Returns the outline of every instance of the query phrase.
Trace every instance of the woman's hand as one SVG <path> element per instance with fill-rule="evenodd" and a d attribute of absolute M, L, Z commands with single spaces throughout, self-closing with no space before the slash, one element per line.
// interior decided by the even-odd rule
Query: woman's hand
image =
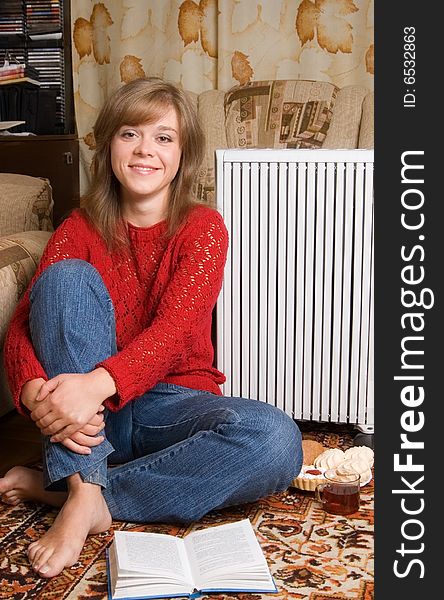
<path fill-rule="evenodd" d="M 61 441 L 64 446 L 70 450 L 78 454 L 87 455 L 91 453 L 91 448 L 98 445 L 103 442 L 105 436 L 97 436 L 97 434 L 105 428 L 105 421 L 102 413 L 104 408 L 102 405 L 99 410 L 99 411 L 87 425 L 82 430 L 77 432 Z"/>
<path fill-rule="evenodd" d="M 104 406 L 100 406 L 98 411 L 83 429 L 64 439 L 61 443 L 70 450 L 76 453 L 86 455 L 91 453 L 91 448 L 98 445 L 104 440 L 104 436 L 96 435 L 105 428 L 105 421 L 103 415 Z M 37 407 L 38 401 L 36 398 L 42 386 L 46 381 L 42 378 L 38 378 L 25 383 L 22 389 L 20 400 L 30 413 Z"/>
<path fill-rule="evenodd" d="M 51 435 L 51 442 L 60 442 L 83 430 L 86 425 L 90 423 L 105 400 L 117 391 L 113 380 L 106 370 L 100 367 L 89 373 L 83 374 L 61 374 L 42 384 L 36 397 L 34 407 L 31 412 L 31 417 L 44 435 Z"/>
<path fill-rule="evenodd" d="M 28 409 L 31 414 L 36 407 L 37 403 L 36 398 L 42 386 L 46 381 L 42 378 L 38 378 L 26 382 L 23 386 L 21 392 L 20 399 L 23 405 Z"/>

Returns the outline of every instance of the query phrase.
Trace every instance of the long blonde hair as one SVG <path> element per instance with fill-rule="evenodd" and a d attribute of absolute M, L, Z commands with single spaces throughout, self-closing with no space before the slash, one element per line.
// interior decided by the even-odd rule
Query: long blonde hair
<path fill-rule="evenodd" d="M 102 236 L 110 249 L 125 247 L 128 242 L 125 228 L 123 222 L 119 197 L 119 183 L 112 170 L 110 155 L 110 147 L 112 139 L 122 125 L 132 126 L 155 122 L 171 107 L 175 109 L 179 124 L 179 141 L 181 149 L 181 158 L 178 172 L 170 185 L 168 207 L 167 211 L 168 235 L 173 235 L 183 222 L 191 207 L 198 202 L 192 198 L 191 190 L 203 158 L 204 148 L 204 135 L 189 97 L 175 86 L 158 78 L 151 77 L 133 80 L 117 89 L 105 102 L 98 116 L 93 129 L 96 145 L 91 167 L 92 177 L 91 185 L 82 199 L 82 207 L 89 219 Z"/>

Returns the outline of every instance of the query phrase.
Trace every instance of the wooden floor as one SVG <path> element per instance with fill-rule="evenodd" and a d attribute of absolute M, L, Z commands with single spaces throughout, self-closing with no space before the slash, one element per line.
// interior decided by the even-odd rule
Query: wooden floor
<path fill-rule="evenodd" d="M 2 475 L 11 467 L 17 465 L 25 465 L 41 458 L 40 436 L 38 428 L 34 425 L 33 421 L 20 415 L 15 411 L 11 411 L 0 418 L 0 475 Z"/>

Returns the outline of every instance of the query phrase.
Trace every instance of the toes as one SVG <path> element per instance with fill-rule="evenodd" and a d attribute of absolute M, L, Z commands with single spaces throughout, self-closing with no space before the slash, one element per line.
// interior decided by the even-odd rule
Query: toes
<path fill-rule="evenodd" d="M 2 496 L 8 492 L 10 491 L 12 486 L 8 483 L 6 482 L 6 478 L 0 478 L 0 495 Z"/>
<path fill-rule="evenodd" d="M 50 544 L 48 548 L 42 544 L 41 545 L 40 540 L 32 543 L 28 548 L 28 557 L 34 571 L 43 577 L 48 578 L 56 576 L 67 566 L 72 566 L 76 561 L 59 552 Z"/>
<path fill-rule="evenodd" d="M 48 560 L 52 557 L 53 550 L 49 548 L 42 548 L 40 552 L 37 553 L 32 563 L 32 568 L 37 572 L 43 574 L 48 571 L 47 564 Z"/>
<path fill-rule="evenodd" d="M 37 554 L 42 548 L 39 542 L 40 541 L 38 541 L 31 543 L 28 547 L 28 548 L 27 552 L 29 560 L 32 564 Z"/>
<path fill-rule="evenodd" d="M 48 548 L 40 543 L 40 540 L 39 540 L 29 545 L 28 550 L 28 557 L 31 564 L 33 570 L 43 575 L 46 573 L 47 569 L 45 569 L 46 563 L 51 556 L 53 552 L 53 548 Z"/>
<path fill-rule="evenodd" d="M 17 504 L 20 500 L 16 490 L 12 490 L 7 492 L 2 495 L 2 500 L 4 503 L 11 504 Z"/>
<path fill-rule="evenodd" d="M 18 505 L 21 501 L 17 496 L 10 496 L 4 499 L 3 498 L 3 502 L 9 505 L 14 506 Z"/>
<path fill-rule="evenodd" d="M 62 558 L 55 553 L 50 553 L 44 563 L 40 565 L 36 569 L 41 576 L 46 577 L 53 577 L 59 574 L 65 567 L 71 565 L 66 565 Z"/>
<path fill-rule="evenodd" d="M 9 490 L 11 488 L 10 475 L 9 477 L 10 470 L 5 476 L 1 477 L 0 478 L 0 494 L 2 494 Z"/>

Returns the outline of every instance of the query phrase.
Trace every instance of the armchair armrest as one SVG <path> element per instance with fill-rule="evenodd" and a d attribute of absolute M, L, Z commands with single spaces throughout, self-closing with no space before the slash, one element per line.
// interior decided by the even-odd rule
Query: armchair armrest
<path fill-rule="evenodd" d="M 362 110 L 362 115 L 359 136 L 359 140 L 358 147 L 361 148 L 370 149 L 374 148 L 374 93 L 370 91 L 364 99 Z"/>
<path fill-rule="evenodd" d="M 18 174 L 6 173 L 0 173 L 0 236 L 26 231 L 40 230 L 53 231 L 52 218 L 53 201 L 51 187 L 47 179 Z"/>
<path fill-rule="evenodd" d="M 322 147 L 329 149 L 351 149 L 358 148 L 358 142 L 362 112 L 362 105 L 368 89 L 362 86 L 349 85 L 339 90 L 333 110 L 332 118 L 328 132 Z"/>
<path fill-rule="evenodd" d="M 199 170 L 195 193 L 196 197 L 211 203 L 215 201 L 215 170 L 214 165 L 216 149 L 227 148 L 227 141 L 225 125 L 225 117 L 224 102 L 225 92 L 218 90 L 208 90 L 199 94 L 198 103 L 198 116 L 206 137 L 205 152 L 204 160 L 200 170 Z"/>
<path fill-rule="evenodd" d="M 16 234 L 0 237 L 0 287 L 1 291 L 0 298 L 0 416 L 9 411 L 13 406 L 6 380 L 3 363 L 3 345 L 7 329 L 18 302 L 28 286 L 34 274 L 43 252 L 50 237 L 51 233 L 46 231 L 28 231 Z"/>

